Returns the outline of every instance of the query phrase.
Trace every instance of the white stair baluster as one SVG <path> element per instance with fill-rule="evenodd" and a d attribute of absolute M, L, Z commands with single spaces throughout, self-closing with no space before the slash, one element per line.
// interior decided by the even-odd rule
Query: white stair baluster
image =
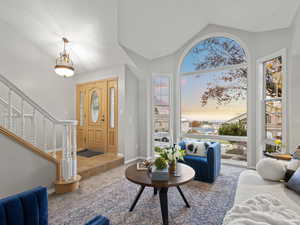
<path fill-rule="evenodd" d="M 44 116 L 43 121 L 43 146 L 45 152 L 47 149 L 47 134 L 46 123 L 46 119 Z"/>
<path fill-rule="evenodd" d="M 6 115 L 5 108 L 2 112 L 1 110 L 1 126 L 4 127 L 5 127 L 5 113 Z"/>
<path fill-rule="evenodd" d="M 4 119 L 4 115 L 3 111 L 0 111 L 0 126 L 4 127 L 4 123 L 3 125 L 4 120 L 2 119 Z"/>
<path fill-rule="evenodd" d="M 12 130 L 12 93 L 11 89 L 9 89 L 8 96 L 8 124 L 7 128 L 10 130 Z"/>
<path fill-rule="evenodd" d="M 15 134 L 18 134 L 17 123 L 18 119 L 16 111 L 15 113 L 13 109 L 13 117 L 12 122 L 13 120 L 13 129 Z"/>
<path fill-rule="evenodd" d="M 37 141 L 36 143 L 36 132 L 37 134 L 36 129 L 36 117 L 35 119 L 36 111 L 34 107 L 33 110 L 31 120 L 32 137 L 32 141 L 33 145 L 36 145 Z"/>
<path fill-rule="evenodd" d="M 52 155 L 55 159 L 56 157 L 56 145 L 57 147 L 56 138 L 56 127 L 55 123 L 52 124 L 53 132 L 53 150 Z"/>
<path fill-rule="evenodd" d="M 67 166 L 68 168 L 67 163 L 67 152 L 66 148 L 67 144 L 66 145 L 67 139 L 67 126 L 65 123 L 63 126 L 63 131 L 62 148 L 62 176 L 64 180 L 67 180 L 68 179 L 67 174 Z"/>
<path fill-rule="evenodd" d="M 72 150 L 71 145 L 72 143 L 71 126 L 69 123 L 67 126 L 67 135 L 68 139 L 67 144 L 68 160 L 68 169 L 69 179 L 73 178 L 72 171 L 73 171 L 72 167 L 73 163 L 72 158 L 72 152 L 71 152 Z"/>
<path fill-rule="evenodd" d="M 71 148 L 72 154 L 72 175 L 73 179 L 75 179 L 77 175 L 77 142 L 76 138 L 77 138 L 76 132 L 77 132 L 76 130 L 77 126 L 72 124 L 71 126 L 70 124 L 71 128 L 70 132 L 72 132 L 72 143 L 71 141 L 72 150 Z"/>
<path fill-rule="evenodd" d="M 25 128 L 25 124 L 24 109 L 24 101 L 22 98 L 21 103 L 21 114 L 20 119 L 21 119 L 20 123 L 21 123 L 20 133 L 22 138 L 24 139 L 25 135 L 24 133 L 25 129 L 24 126 Z"/>
<path fill-rule="evenodd" d="M 3 116 L 3 126 L 6 128 L 8 128 L 8 123 L 7 120 L 8 122 L 7 117 L 7 109 L 5 109 Z"/>

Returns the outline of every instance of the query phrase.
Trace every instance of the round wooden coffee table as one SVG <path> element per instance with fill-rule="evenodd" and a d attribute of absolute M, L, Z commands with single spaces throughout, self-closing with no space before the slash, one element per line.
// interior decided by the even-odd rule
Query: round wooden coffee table
<path fill-rule="evenodd" d="M 141 186 L 139 192 L 138 192 L 134 201 L 131 206 L 129 211 L 133 211 L 133 210 L 137 203 L 142 193 L 146 187 L 153 187 L 155 196 L 159 190 L 159 197 L 160 201 L 163 225 L 168 225 L 168 197 L 167 193 L 169 187 L 175 187 L 177 188 L 187 207 L 189 208 L 190 206 L 181 189 L 180 186 L 189 182 L 193 179 L 195 175 L 195 171 L 191 167 L 181 163 L 177 163 L 177 175 L 170 175 L 169 180 L 167 181 L 152 181 L 148 171 L 138 171 L 135 164 L 128 167 L 125 172 L 125 175 L 128 180 Z"/>

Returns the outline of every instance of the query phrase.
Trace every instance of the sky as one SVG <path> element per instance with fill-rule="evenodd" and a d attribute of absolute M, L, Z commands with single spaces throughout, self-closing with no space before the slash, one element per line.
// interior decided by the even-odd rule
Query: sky
<path fill-rule="evenodd" d="M 220 121 L 225 121 L 237 116 L 246 112 L 247 108 L 247 104 L 246 100 L 241 99 L 237 101 L 232 101 L 231 103 L 224 105 L 218 105 L 215 100 L 211 99 L 208 100 L 208 104 L 202 107 L 201 101 L 201 97 L 203 93 L 206 89 L 208 83 L 215 83 L 217 79 L 222 73 L 218 73 L 214 73 L 202 74 L 197 77 L 193 75 L 187 76 L 182 77 L 181 82 L 181 105 L 182 117 L 191 120 L 197 120 Z M 225 84 L 221 81 L 218 81 L 219 84 Z"/>
<path fill-rule="evenodd" d="M 181 107 L 182 117 L 190 120 L 221 121 L 225 121 L 244 113 L 246 113 L 247 109 L 247 103 L 246 99 L 241 99 L 237 101 L 232 101 L 231 103 L 224 105 L 218 105 L 215 100 L 211 99 L 208 100 L 208 104 L 203 107 L 201 104 L 201 97 L 204 92 L 207 88 L 209 83 L 228 86 L 228 82 L 225 82 L 219 79 L 227 71 L 222 71 L 220 72 L 214 72 L 196 75 L 186 75 L 181 77 Z M 203 52 L 196 56 L 190 52 L 187 55 L 182 63 L 181 72 L 188 72 L 195 71 L 195 67 L 194 62 L 197 61 L 198 62 L 204 59 L 204 54 L 207 54 L 207 52 Z M 197 45 L 197 46 L 201 45 L 201 42 Z"/>

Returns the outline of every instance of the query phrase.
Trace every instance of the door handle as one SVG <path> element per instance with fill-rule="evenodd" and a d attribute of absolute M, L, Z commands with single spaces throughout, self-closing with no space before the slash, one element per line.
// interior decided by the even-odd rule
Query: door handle
<path fill-rule="evenodd" d="M 101 121 L 105 121 L 105 116 L 103 114 L 102 117 Z"/>

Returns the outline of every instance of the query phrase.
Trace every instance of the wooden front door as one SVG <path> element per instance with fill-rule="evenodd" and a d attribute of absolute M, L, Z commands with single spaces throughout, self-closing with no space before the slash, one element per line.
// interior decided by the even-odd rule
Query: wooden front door
<path fill-rule="evenodd" d="M 77 141 L 78 149 L 83 149 L 87 148 L 93 150 L 104 152 L 117 152 L 117 134 L 118 122 L 117 118 L 118 112 L 118 101 L 117 80 L 111 79 L 113 80 L 106 80 L 88 83 L 86 84 L 81 84 L 77 86 L 77 118 L 78 122 L 77 135 Z"/>
<path fill-rule="evenodd" d="M 88 149 L 97 150 L 97 151 L 106 152 L 107 136 L 107 82 L 98 82 L 97 83 L 89 85 L 87 92 L 88 100 L 88 105 L 87 110 L 88 114 L 87 119 L 88 119 L 87 124 L 87 141 L 86 145 Z"/>

